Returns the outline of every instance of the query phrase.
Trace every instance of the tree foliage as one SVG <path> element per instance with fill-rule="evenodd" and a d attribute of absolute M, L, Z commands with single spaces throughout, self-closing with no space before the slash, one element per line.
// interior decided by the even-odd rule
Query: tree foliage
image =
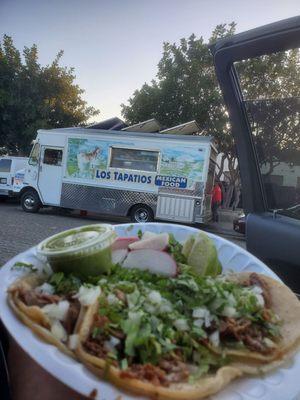
<path fill-rule="evenodd" d="M 229 119 L 215 73 L 212 56 L 208 48 L 208 44 L 235 33 L 235 23 L 217 25 L 207 44 L 201 36 L 198 40 L 193 34 L 187 39 L 181 39 L 179 44 L 164 43 L 162 57 L 158 65 L 158 71 L 155 79 L 149 84 L 145 83 L 142 87 L 134 92 L 127 105 L 122 104 L 122 114 L 128 123 L 133 124 L 151 118 L 157 118 L 166 128 L 195 119 L 199 125 L 204 134 L 214 136 L 218 146 L 219 152 L 223 153 L 219 174 L 221 176 L 225 159 L 227 160 L 229 172 L 229 179 L 232 186 L 238 184 L 239 177 L 236 159 L 236 151 L 234 141 L 230 129 Z M 293 143 L 299 142 L 299 115 L 292 106 L 295 103 L 291 102 L 286 110 L 284 102 L 278 103 L 269 100 L 278 97 L 283 98 L 299 96 L 300 86 L 300 73 L 299 50 L 295 49 L 287 52 L 278 53 L 240 62 L 236 65 L 242 89 L 248 108 L 256 143 L 262 156 L 261 163 L 271 162 L 274 157 L 274 152 L 281 153 L 288 148 L 290 152 Z"/>
<path fill-rule="evenodd" d="M 44 128 L 54 128 L 79 125 L 86 123 L 89 118 L 100 112 L 89 106 L 82 98 L 83 91 L 75 82 L 74 68 L 60 67 L 59 63 L 64 51 L 59 52 L 52 63 L 46 66 L 41 66 L 38 60 L 38 50 L 36 45 L 24 48 L 22 58 L 20 53 L 16 48 L 11 37 L 4 35 L 3 40 L 0 44 L 0 149 L 1 153 L 18 154 L 28 154 L 31 146 L 31 141 L 35 137 L 37 129 Z"/>
<path fill-rule="evenodd" d="M 198 39 L 192 34 L 188 39 L 181 39 L 179 45 L 166 42 L 163 46 L 163 54 L 158 66 L 157 78 L 149 84 L 145 83 L 141 89 L 135 91 L 133 95 L 128 101 L 128 105 L 121 104 L 122 114 L 128 123 L 136 123 L 151 118 L 156 118 L 165 127 L 169 127 L 195 119 L 203 131 L 215 137 L 222 149 L 226 148 L 227 142 L 225 136 L 228 132 L 228 119 L 219 87 L 216 79 L 212 57 L 209 48 L 202 37 Z M 235 22 L 228 25 L 218 25 L 213 32 L 209 41 L 212 42 L 219 38 L 231 35 L 235 32 Z M 232 147 L 232 142 L 229 137 L 228 147 Z"/>
<path fill-rule="evenodd" d="M 282 162 L 291 162 L 300 165 L 300 70 L 300 54 L 299 49 L 293 49 L 255 58 L 238 63 L 237 68 L 240 78 L 241 86 L 247 109 L 250 121 L 259 161 L 261 166 L 265 164 L 267 167 L 265 175 L 270 175 L 274 170 L 275 166 Z"/>

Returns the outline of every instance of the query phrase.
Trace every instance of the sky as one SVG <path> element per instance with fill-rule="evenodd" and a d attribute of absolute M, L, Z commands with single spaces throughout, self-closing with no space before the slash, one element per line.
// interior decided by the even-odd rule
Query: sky
<path fill-rule="evenodd" d="M 25 46 L 31 46 L 34 42 L 38 46 L 40 64 L 45 65 L 51 63 L 58 52 L 63 48 L 64 54 L 61 64 L 75 68 L 76 81 L 85 91 L 83 97 L 88 103 L 101 111 L 96 120 L 101 120 L 115 116 L 121 117 L 121 103 L 126 103 L 129 97 L 146 82 L 150 82 L 156 75 L 158 63 L 162 55 L 163 42 L 177 42 L 183 37 L 189 37 L 192 33 L 207 40 L 217 24 L 236 21 L 238 33 L 255 27 L 300 14 L 300 0 L 146 0 L 0 0 L 0 38 L 5 34 L 12 36 L 15 45 L 20 51 Z"/>

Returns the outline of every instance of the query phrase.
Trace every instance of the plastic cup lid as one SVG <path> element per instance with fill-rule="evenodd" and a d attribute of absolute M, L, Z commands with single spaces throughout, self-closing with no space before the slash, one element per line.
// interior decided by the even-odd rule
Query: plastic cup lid
<path fill-rule="evenodd" d="M 113 226 L 108 224 L 92 224 L 94 225 L 89 225 L 71 229 L 52 236 L 41 242 L 37 247 L 37 253 L 46 256 L 50 256 L 69 255 L 95 246 L 99 249 L 103 249 L 112 244 L 115 237 L 115 232 Z"/>

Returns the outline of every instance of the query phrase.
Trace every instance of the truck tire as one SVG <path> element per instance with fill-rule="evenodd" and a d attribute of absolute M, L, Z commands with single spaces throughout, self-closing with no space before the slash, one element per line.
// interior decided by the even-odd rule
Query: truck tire
<path fill-rule="evenodd" d="M 25 212 L 29 212 L 34 213 L 38 212 L 42 205 L 39 197 L 37 193 L 33 190 L 27 190 L 29 191 L 24 192 L 21 197 L 21 204 L 22 208 Z"/>
<path fill-rule="evenodd" d="M 142 204 L 137 204 L 131 209 L 130 214 L 131 220 L 132 222 L 141 223 L 150 222 L 154 220 L 154 215 L 152 210 L 149 206 Z"/>

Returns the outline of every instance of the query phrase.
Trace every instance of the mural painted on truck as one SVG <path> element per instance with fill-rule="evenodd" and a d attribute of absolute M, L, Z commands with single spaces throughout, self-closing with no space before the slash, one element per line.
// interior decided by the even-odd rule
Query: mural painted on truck
<path fill-rule="evenodd" d="M 203 177 L 203 173 L 205 153 L 205 148 L 199 148 L 193 149 L 190 147 L 181 147 L 180 149 L 170 148 L 162 150 L 163 152 L 160 170 L 160 174 L 170 176 L 185 177 L 192 181 L 201 181 Z"/>
<path fill-rule="evenodd" d="M 67 161 L 66 176 L 68 177 L 86 179 L 95 179 L 96 170 L 100 169 L 102 170 L 107 168 L 107 163 L 109 147 L 108 143 L 103 141 L 83 139 L 71 138 L 68 141 L 68 150 Z"/>
<path fill-rule="evenodd" d="M 66 177 L 93 180 L 121 180 L 121 176 L 116 176 L 117 172 L 112 173 L 108 172 L 108 158 L 110 146 L 115 146 L 119 145 L 134 148 L 133 143 L 123 142 L 114 143 L 97 140 L 69 138 L 68 143 L 68 149 L 66 173 Z M 154 184 L 158 186 L 168 186 L 167 181 L 171 182 L 173 178 L 181 178 L 188 182 L 184 186 L 182 181 L 180 187 L 192 187 L 195 181 L 201 181 L 203 177 L 203 172 L 205 153 L 205 148 L 201 148 L 181 147 L 180 150 L 165 144 L 161 150 L 162 154 L 160 168 L 157 175 L 157 179 L 147 179 L 147 183 L 142 180 L 136 180 L 135 175 L 133 183 L 141 183 Z M 124 172 L 122 174 L 131 177 L 132 174 L 129 168 L 128 173 Z M 154 170 L 151 175 L 155 174 Z"/>

